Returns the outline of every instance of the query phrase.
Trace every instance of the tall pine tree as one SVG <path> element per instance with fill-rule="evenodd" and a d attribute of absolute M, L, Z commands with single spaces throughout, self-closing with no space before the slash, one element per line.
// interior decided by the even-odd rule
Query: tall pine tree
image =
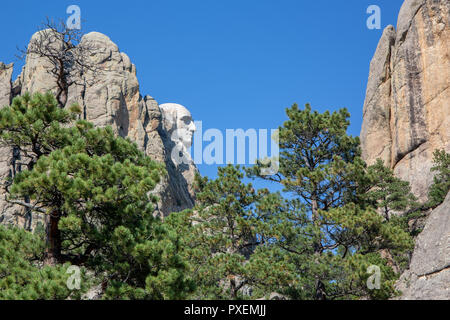
<path fill-rule="evenodd" d="M 43 95 L 37 94 L 32 97 L 28 95 L 14 99 L 13 105 L 0 111 L 0 139 L 9 146 L 19 149 L 24 158 L 27 169 L 16 174 L 8 187 L 8 201 L 25 206 L 31 210 L 46 217 L 47 246 L 44 262 L 52 267 L 68 261 L 78 265 L 84 265 L 102 277 L 106 298 L 149 298 L 153 299 L 182 298 L 193 286 L 184 276 L 185 264 L 178 253 L 177 236 L 168 232 L 160 220 L 153 216 L 153 204 L 156 200 L 151 192 L 165 171 L 162 165 L 156 163 L 142 153 L 135 144 L 126 139 L 115 136 L 111 128 L 94 128 L 91 123 L 79 120 L 73 123 L 76 107 L 72 112 L 59 109 L 56 100 L 49 94 Z"/>
<path fill-rule="evenodd" d="M 262 169 L 266 164 L 260 163 L 247 170 L 249 175 L 281 184 L 291 200 L 299 210 L 288 210 L 283 214 L 278 216 L 278 225 L 284 226 L 278 244 L 288 252 L 297 267 L 299 285 L 288 289 L 289 294 L 295 298 L 332 299 L 368 296 L 381 298 L 390 296 L 394 291 L 393 285 L 395 275 L 378 253 L 381 249 L 393 247 L 406 249 L 412 245 L 408 235 L 400 228 L 384 220 L 375 210 L 362 200 L 359 191 L 359 182 L 365 174 L 366 167 L 360 156 L 359 139 L 346 134 L 349 114 L 345 108 L 333 113 L 312 111 L 309 104 L 301 111 L 296 104 L 287 110 L 288 119 L 279 130 L 280 155 L 279 160 L 279 172 L 272 175 L 262 175 Z M 372 265 L 377 265 L 381 269 L 383 280 L 380 290 L 371 292 L 365 283 L 368 277 L 367 268 Z"/>
<path fill-rule="evenodd" d="M 271 194 L 265 189 L 256 191 L 251 184 L 246 184 L 242 182 L 244 175 L 239 166 L 230 165 L 218 169 L 218 179 L 211 180 L 197 176 L 197 203 L 194 209 L 179 213 L 172 213 L 166 220 L 177 233 L 183 234 L 183 246 L 190 265 L 190 272 L 195 280 L 197 287 L 191 298 L 196 299 L 252 299 L 265 297 L 276 291 L 283 284 L 287 285 L 293 281 L 295 267 L 283 260 L 283 254 L 278 247 L 271 246 L 270 242 L 272 235 L 266 220 L 270 213 L 280 207 L 280 197 L 275 194 Z"/>

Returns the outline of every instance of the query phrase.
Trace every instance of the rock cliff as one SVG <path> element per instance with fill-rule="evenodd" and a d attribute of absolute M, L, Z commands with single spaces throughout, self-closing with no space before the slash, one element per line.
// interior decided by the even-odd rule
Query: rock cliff
<path fill-rule="evenodd" d="M 450 2 L 445 0 L 406 0 L 401 8 L 396 29 L 389 25 L 384 31 L 370 66 L 370 74 L 367 88 L 361 137 L 363 157 L 370 165 L 380 158 L 393 169 L 397 176 L 410 182 L 413 191 L 421 200 L 425 199 L 432 180 L 430 169 L 432 165 L 432 154 L 435 149 L 444 149 L 450 153 Z"/>
<path fill-rule="evenodd" d="M 439 299 L 446 300 L 450 299 L 450 192 L 442 205 L 431 212 L 424 229 L 416 240 L 416 243 L 409 269 L 402 276 L 398 284 L 398 289 L 402 291 L 401 299 L 407 300 L 416 299 Z"/>
<path fill-rule="evenodd" d="M 172 212 L 192 207 L 194 202 L 194 195 L 191 187 L 192 181 L 188 181 L 185 177 L 193 177 L 197 170 L 194 164 L 182 169 L 175 168 L 170 157 L 170 150 L 167 150 L 168 136 L 164 130 L 161 120 L 161 111 L 157 102 L 151 97 L 141 95 L 135 67 L 128 56 L 124 53 L 106 36 L 96 32 L 92 32 L 83 36 L 81 43 L 88 43 L 90 47 L 94 49 L 89 58 L 100 72 L 82 75 L 69 88 L 67 106 L 77 102 L 82 109 L 81 117 L 101 127 L 109 125 L 118 135 L 129 138 L 133 141 L 149 156 L 157 161 L 165 163 L 169 173 L 156 188 L 155 192 L 159 197 L 158 209 L 160 214 L 164 216 Z M 11 78 L 13 66 L 0 63 L 0 108 L 10 104 L 14 96 L 28 92 L 45 92 L 49 90 L 55 93 L 57 87 L 55 79 L 50 76 L 47 71 L 50 66 L 47 60 L 30 54 L 26 57 L 26 62 L 19 77 L 13 82 Z M 21 217 L 14 214 L 21 209 L 12 206 L 5 202 L 2 195 L 0 202 L 0 222 L 28 223 Z M 14 169 L 12 150 L 3 148 L 0 152 L 0 179 L 6 178 Z M 41 36 L 38 31 L 32 38 Z"/>
<path fill-rule="evenodd" d="M 406 0 L 401 7 L 396 30 L 393 26 L 388 26 L 384 31 L 370 65 L 370 72 L 364 106 L 361 138 L 363 159 L 370 165 L 380 158 L 392 168 L 397 176 L 411 183 L 413 193 L 422 201 L 426 200 L 429 187 L 434 179 L 430 171 L 434 149 L 444 149 L 450 153 L 450 2 L 446 0 Z M 418 236 L 409 269 L 402 276 L 397 286 L 403 293 L 400 299 L 450 299 L 450 194 L 444 203 L 429 214 L 423 232 Z"/>
<path fill-rule="evenodd" d="M 3 64 L 5 63 L 0 62 L 0 106 L 7 105 L 8 105 L 11 99 L 11 78 L 13 70 L 13 66 L 12 64 L 8 65 Z"/>

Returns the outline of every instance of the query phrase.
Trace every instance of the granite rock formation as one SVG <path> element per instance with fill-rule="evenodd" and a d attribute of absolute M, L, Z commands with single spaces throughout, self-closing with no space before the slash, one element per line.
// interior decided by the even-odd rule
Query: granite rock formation
<path fill-rule="evenodd" d="M 11 95 L 12 87 L 11 78 L 13 70 L 13 66 L 12 64 L 6 65 L 4 63 L 0 62 L 0 107 L 2 107 L 6 105 L 9 105 L 11 99 Z"/>
<path fill-rule="evenodd" d="M 450 153 L 450 2 L 446 0 L 406 0 L 401 7 L 396 30 L 393 26 L 388 26 L 384 31 L 371 63 L 363 114 L 363 123 L 361 133 L 362 155 L 368 164 L 372 164 L 379 158 L 392 168 L 398 177 L 410 182 L 414 194 L 423 202 L 427 200 L 427 194 L 433 179 L 431 171 L 434 150 L 443 149 Z M 442 205 L 431 211 L 425 223 L 424 229 L 417 239 L 409 268 L 401 277 L 398 287 L 403 293 L 400 299 L 450 299 L 450 193 Z"/>
<path fill-rule="evenodd" d="M 13 69 L 13 64 L 6 65 L 0 62 L 0 108 L 9 105 L 13 95 L 12 89 L 13 84 L 11 80 Z M 12 213 L 20 213 L 20 217 L 24 214 L 22 209 L 7 202 L 0 196 L 0 223 L 17 223 L 17 216 Z M 3 179 L 7 177 L 11 174 L 11 168 L 13 157 L 13 150 L 6 146 L 0 146 L 0 177 Z M 23 218 L 20 222 L 24 225 Z"/>
<path fill-rule="evenodd" d="M 428 218 L 424 229 L 417 238 L 415 247 L 409 269 L 402 276 L 398 284 L 398 289 L 402 291 L 401 299 L 408 300 L 436 300 L 434 299 L 446 300 L 450 299 L 450 192 L 442 205 L 433 210 Z"/>
<path fill-rule="evenodd" d="M 370 165 L 380 158 L 393 169 L 397 176 L 411 183 L 412 190 L 421 200 L 425 199 L 432 180 L 430 172 L 434 149 L 444 149 L 450 153 L 450 2 L 445 0 L 406 0 L 401 8 L 396 29 L 389 25 L 384 31 L 370 66 L 370 74 L 367 88 L 361 137 L 363 157 Z"/>
<path fill-rule="evenodd" d="M 189 170 L 189 174 L 183 173 L 179 168 L 174 168 L 170 156 L 171 150 L 167 150 L 167 136 L 162 125 L 161 111 L 157 102 L 151 97 L 141 95 L 136 74 L 136 67 L 125 53 L 119 51 L 119 47 L 104 35 L 93 31 L 83 36 L 81 42 L 87 42 L 94 50 L 94 54 L 89 56 L 90 62 L 95 64 L 99 71 L 94 74 L 88 72 L 80 77 L 74 84 L 69 87 L 68 98 L 66 106 L 76 103 L 82 108 L 82 117 L 100 127 L 110 125 L 119 136 L 127 137 L 136 143 L 138 147 L 154 160 L 165 163 L 168 173 L 154 191 L 159 198 L 158 209 L 160 215 L 165 216 L 172 212 L 192 207 L 194 203 L 194 194 L 191 187 L 192 183 L 188 178 L 194 176 L 197 170 L 195 165 L 183 170 Z M 47 59 L 31 55 L 26 57 L 26 62 L 19 77 L 13 82 L 11 78 L 13 66 L 0 63 L 0 103 L 2 107 L 9 104 L 15 96 L 20 94 L 51 91 L 55 93 L 57 85 L 55 79 L 46 71 L 49 66 Z M 4 201 L 2 196 L 0 200 L 0 221 L 22 224 L 27 222 L 22 219 L 16 220 L 16 213 L 21 209 L 12 206 Z M 13 155 L 11 150 L 2 150 L 0 152 L 0 178 L 5 179 L 14 169 L 12 163 Z M 33 37 L 39 37 L 38 31 Z"/>

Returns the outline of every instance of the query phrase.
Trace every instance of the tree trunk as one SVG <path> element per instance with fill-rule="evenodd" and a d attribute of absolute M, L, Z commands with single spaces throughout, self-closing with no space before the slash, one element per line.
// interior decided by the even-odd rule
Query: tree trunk
<path fill-rule="evenodd" d="M 326 296 L 325 287 L 322 281 L 321 280 L 317 280 L 316 282 L 315 297 L 316 300 L 326 300 Z"/>
<path fill-rule="evenodd" d="M 326 296 L 325 287 L 322 281 L 318 278 L 316 278 L 315 297 L 316 300 L 326 300 Z M 313 197 L 312 202 L 311 200 L 312 218 L 313 222 L 315 226 L 319 227 L 319 218 L 318 203 L 317 198 Z M 317 239 L 315 239 L 314 244 L 314 249 L 315 263 L 319 263 L 319 257 L 321 253 L 321 241 L 320 237 Z"/>
<path fill-rule="evenodd" d="M 311 202 L 312 212 L 312 216 L 314 224 L 317 224 L 319 219 L 318 209 L 318 205 L 317 200 L 313 198 Z"/>
<path fill-rule="evenodd" d="M 231 278 L 230 283 L 231 299 L 234 300 L 236 300 L 237 297 L 236 284 L 234 279 L 232 279 Z"/>
<path fill-rule="evenodd" d="M 45 255 L 44 264 L 47 265 L 54 265 L 58 262 L 61 255 L 61 237 L 58 225 L 60 219 L 59 215 L 50 214 L 46 218 L 47 230 L 47 247 Z"/>
<path fill-rule="evenodd" d="M 65 67 L 64 62 L 63 60 L 59 60 L 59 72 L 57 76 L 57 80 L 58 90 L 56 96 L 57 102 L 58 100 L 58 105 L 60 108 L 64 108 L 67 102 L 68 96 L 68 91 L 69 87 L 66 76 L 65 71 Z"/>
<path fill-rule="evenodd" d="M 56 97 L 58 104 L 59 108 L 63 109 L 65 106 L 67 102 L 68 98 L 68 88 L 59 88 L 57 92 Z"/>

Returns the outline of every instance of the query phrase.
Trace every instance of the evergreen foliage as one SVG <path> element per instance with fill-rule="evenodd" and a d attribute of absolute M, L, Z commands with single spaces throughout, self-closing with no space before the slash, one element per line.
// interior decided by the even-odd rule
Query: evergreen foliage
<path fill-rule="evenodd" d="M 71 106 L 68 110 L 59 108 L 57 102 L 51 93 L 41 94 L 37 93 L 32 96 L 28 93 L 21 96 L 14 98 L 11 106 L 0 109 L 0 139 L 2 143 L 14 148 L 21 152 L 20 157 L 21 164 L 26 168 L 31 169 L 41 155 L 47 155 L 53 151 L 62 148 L 71 143 L 71 130 L 66 127 L 75 120 L 80 111 L 79 107 L 75 105 Z"/>
<path fill-rule="evenodd" d="M 382 213 L 386 220 L 390 220 L 393 212 L 401 213 L 409 209 L 417 207 L 416 198 L 411 192 L 409 182 L 403 181 L 395 176 L 392 170 L 384 166 L 382 159 L 377 159 L 376 163 L 368 168 L 365 177 L 366 179 L 365 184 L 361 182 L 360 186 L 368 189 L 363 194 L 368 202 L 374 207 L 379 209 Z"/>
<path fill-rule="evenodd" d="M 184 278 L 185 265 L 179 256 L 176 236 L 168 234 L 161 221 L 153 216 L 156 199 L 151 192 L 165 171 L 163 167 L 147 157 L 129 140 L 115 136 L 111 128 L 94 128 L 91 123 L 80 120 L 73 123 L 75 111 L 60 110 L 56 101 L 50 94 L 15 98 L 12 106 L 2 109 L 0 116 L 0 137 L 4 143 L 17 148 L 28 158 L 27 169 L 15 175 L 9 190 L 9 201 L 26 206 L 36 212 L 46 215 L 47 245 L 44 264 L 55 266 L 69 261 L 78 265 L 83 265 L 95 271 L 106 290 L 104 298 L 174 299 L 183 297 L 185 293 L 191 290 L 191 283 Z"/>
<path fill-rule="evenodd" d="M 185 235 L 183 245 L 197 288 L 191 298 L 200 299 L 246 299 L 258 297 L 264 297 L 266 293 L 291 280 L 293 268 L 284 264 L 277 258 L 280 254 L 278 248 L 271 247 L 263 231 L 265 227 L 264 217 L 271 208 L 272 196 L 267 190 L 263 189 L 256 191 L 251 184 L 242 183 L 243 173 L 239 166 L 229 165 L 218 169 L 218 177 L 214 180 L 197 176 L 196 181 L 198 190 L 197 197 L 197 204 L 194 209 L 170 215 L 166 221 L 178 232 Z M 278 205 L 278 201 L 273 204 Z"/>
<path fill-rule="evenodd" d="M 76 290 L 70 290 L 66 284 L 69 279 L 70 273 L 67 272 L 70 264 L 61 264 L 54 266 L 43 266 L 42 263 L 45 246 L 43 235 L 35 234 L 19 228 L 15 228 L 0 226 L 0 300 L 30 300 L 43 299 L 47 300 L 54 299 L 80 299 L 82 294 L 87 290 L 89 282 L 84 269 L 80 270 L 80 289 Z"/>
<path fill-rule="evenodd" d="M 163 166 L 152 161 L 129 140 L 116 136 L 111 128 L 94 128 L 91 123 L 77 119 L 80 109 L 76 106 L 62 110 L 50 93 L 16 97 L 11 106 L 0 109 L 0 141 L 16 152 L 15 165 L 18 169 L 6 183 L 8 201 L 25 207 L 37 214 L 45 216 L 45 234 L 33 233 L 19 229 L 0 227 L 0 299 L 78 299 L 94 284 L 101 285 L 103 299 L 252 299 L 267 298 L 275 293 L 291 299 L 387 299 L 396 294 L 394 283 L 398 277 L 391 257 L 403 257 L 412 247 L 412 240 L 405 227 L 393 214 L 416 208 L 408 183 L 401 181 L 380 161 L 368 168 L 360 157 L 359 139 L 347 135 L 349 113 L 344 109 L 334 112 L 317 113 L 308 105 L 301 111 L 296 104 L 287 110 L 288 119 L 279 130 L 280 155 L 278 174 L 262 175 L 263 163 L 244 169 L 249 177 L 268 180 L 283 185 L 283 193 L 271 193 L 266 189 L 255 190 L 251 183 L 245 183 L 242 167 L 230 165 L 220 168 L 216 179 L 196 177 L 197 202 L 193 209 L 171 214 L 163 221 L 155 216 L 156 198 L 151 194 L 165 172 Z M 448 187 L 448 155 L 438 151 L 435 155 L 437 175 L 429 196 L 433 201 L 440 201 Z M 70 265 L 82 266 L 82 288 L 76 291 L 67 289 L 68 269 Z M 380 287 L 374 290 L 367 286 L 372 265 L 380 269 Z"/>
<path fill-rule="evenodd" d="M 450 190 L 450 154 L 446 153 L 445 150 L 436 150 L 433 155 L 434 155 L 434 165 L 431 171 L 435 172 L 434 181 L 430 188 L 428 198 L 430 207 L 435 207 L 442 203 Z"/>
<path fill-rule="evenodd" d="M 279 229 L 278 245 L 286 250 L 296 268 L 299 282 L 284 291 L 293 298 L 316 299 L 350 299 L 363 297 L 386 298 L 396 293 L 393 284 L 397 276 L 388 265 L 388 261 L 380 257 L 380 251 L 393 248 L 404 251 L 411 247 L 412 241 L 408 234 L 395 224 L 385 220 L 375 210 L 378 206 L 370 206 L 365 195 L 361 194 L 361 183 L 369 181 L 365 164 L 360 158 L 359 139 L 347 135 L 346 131 L 349 124 L 347 110 L 342 109 L 334 113 L 313 111 L 308 104 L 303 111 L 296 105 L 286 111 L 289 118 L 279 130 L 280 155 L 279 172 L 270 176 L 261 175 L 261 170 L 265 165 L 261 162 L 246 171 L 251 176 L 280 183 L 291 198 L 291 205 L 297 210 L 285 210 L 283 214 L 277 215 L 273 229 Z M 381 272 L 381 285 L 379 290 L 369 290 L 366 283 L 368 276 L 367 267 L 373 264 L 379 265 Z M 392 196 L 390 188 L 387 192 L 390 199 Z"/>

